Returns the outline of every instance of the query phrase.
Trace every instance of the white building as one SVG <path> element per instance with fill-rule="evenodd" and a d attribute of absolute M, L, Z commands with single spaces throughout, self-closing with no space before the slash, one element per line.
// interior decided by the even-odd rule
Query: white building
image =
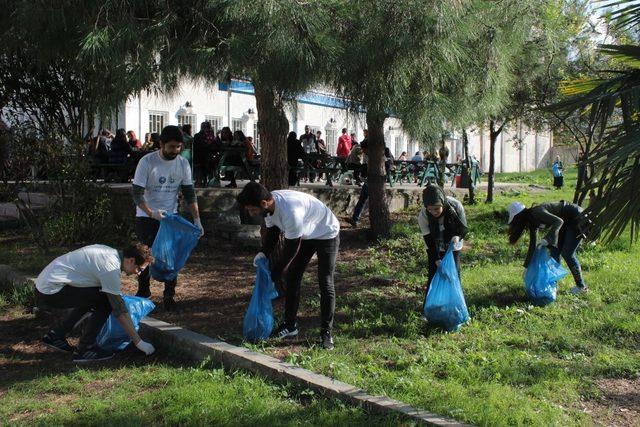
<path fill-rule="evenodd" d="M 119 110 L 114 128 L 122 128 L 135 131 L 141 139 L 149 132 L 160 132 L 163 127 L 170 124 L 176 125 L 191 124 L 194 133 L 198 131 L 202 121 L 210 121 L 215 130 L 228 125 L 233 131 L 241 130 L 248 136 L 252 136 L 259 149 L 260 143 L 256 106 L 252 84 L 234 79 L 230 84 L 219 83 L 214 86 L 205 83 L 184 80 L 178 89 L 167 96 L 148 95 L 144 93 L 130 98 Z M 286 112 L 290 125 L 290 129 L 299 135 L 304 132 L 304 127 L 308 124 L 313 131 L 321 130 L 330 153 L 335 154 L 338 138 L 343 127 L 356 134 L 361 141 L 366 124 L 363 116 L 347 112 L 341 99 L 325 91 L 310 91 L 299 96 Z M 547 167 L 553 141 L 551 132 L 535 132 L 519 124 L 515 128 L 503 130 L 496 144 L 496 172 L 522 172 Z M 401 120 L 389 117 L 385 122 L 385 142 L 396 158 L 405 150 L 410 158 L 417 151 L 425 149 L 402 129 Z M 469 131 L 469 150 L 480 162 L 483 170 L 487 171 L 489 166 L 489 136 L 486 128 Z M 454 134 L 454 138 L 447 141 L 450 151 L 449 162 L 453 161 L 457 154 L 463 155 L 462 142 L 460 134 Z"/>

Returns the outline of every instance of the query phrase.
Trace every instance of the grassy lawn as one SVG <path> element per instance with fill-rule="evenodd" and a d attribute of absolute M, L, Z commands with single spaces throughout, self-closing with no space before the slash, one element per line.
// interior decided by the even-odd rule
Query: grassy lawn
<path fill-rule="evenodd" d="M 112 360 L 84 367 L 74 365 L 68 356 L 45 349 L 37 340 L 46 331 L 43 322 L 19 308 L 29 296 L 23 292 L 5 295 L 0 306 L 0 425 L 131 425 L 223 425 L 227 426 L 314 425 L 397 425 L 406 421 L 393 417 L 384 417 L 298 387 L 275 384 L 261 377 L 241 372 L 229 372 L 213 367 L 206 361 L 197 366 L 162 353 L 147 357 L 134 350 L 128 349 Z"/>
<path fill-rule="evenodd" d="M 428 327 L 420 319 L 423 294 L 420 289 L 427 277 L 427 258 L 416 220 L 417 209 L 400 215 L 391 238 L 368 250 L 368 256 L 350 265 L 339 265 L 340 280 L 366 284 L 385 282 L 386 286 L 364 286 L 337 301 L 337 310 L 348 319 L 337 324 L 335 352 L 331 354 L 302 347 L 288 357 L 289 361 L 364 388 L 369 392 L 385 394 L 419 407 L 481 425 L 556 425 L 593 424 L 592 418 L 582 410 L 582 401 L 598 398 L 597 380 L 623 377 L 636 381 L 640 376 L 640 245 L 631 246 L 624 238 L 610 245 L 586 245 L 579 254 L 590 293 L 575 297 L 566 292 L 574 284 L 570 275 L 560 282 L 557 302 L 544 308 L 534 307 L 527 301 L 521 277 L 527 239 L 512 247 L 507 244 L 504 207 L 515 199 L 529 204 L 550 200 L 571 199 L 571 179 L 565 189 L 529 193 L 503 192 L 493 205 L 466 206 L 470 230 L 462 257 L 462 282 L 472 321 L 458 332 L 448 334 Z"/>

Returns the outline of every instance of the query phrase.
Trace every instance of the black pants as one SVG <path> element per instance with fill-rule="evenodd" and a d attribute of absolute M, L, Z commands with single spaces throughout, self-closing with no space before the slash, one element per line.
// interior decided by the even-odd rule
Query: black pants
<path fill-rule="evenodd" d="M 73 309 L 70 314 L 55 327 L 51 329 L 59 336 L 64 337 L 71 332 L 74 326 L 87 312 L 92 311 L 82 335 L 79 341 L 79 350 L 83 350 L 95 344 L 96 338 L 112 311 L 112 308 L 104 292 L 98 287 L 84 288 L 65 285 L 59 292 L 49 295 L 37 291 L 38 300 L 40 304 L 54 308 L 63 309 Z"/>
<path fill-rule="evenodd" d="M 137 238 L 142 243 L 150 247 L 152 246 L 160 226 L 159 221 L 148 217 L 136 217 L 135 228 Z M 150 268 L 148 267 L 142 271 L 138 277 L 138 295 L 146 297 L 150 296 Z M 172 298 L 175 294 L 175 290 L 177 279 L 173 280 L 174 281 L 165 282 L 164 294 L 164 298 Z"/>
<path fill-rule="evenodd" d="M 289 266 L 286 281 L 285 306 L 285 322 L 288 327 L 293 327 L 296 323 L 300 299 L 300 291 L 303 274 L 314 253 L 317 253 L 318 263 L 318 279 L 320 291 L 321 325 L 322 332 L 331 331 L 333 324 L 335 305 L 335 299 L 334 276 L 336 261 L 339 249 L 339 237 L 327 240 L 303 240 L 300 249 Z"/>
<path fill-rule="evenodd" d="M 355 180 L 357 183 L 361 182 L 360 174 L 361 174 L 362 169 L 362 165 L 358 164 L 351 163 L 346 165 L 348 170 L 352 170 L 353 172 L 353 176 Z"/>
<path fill-rule="evenodd" d="M 426 297 L 428 293 L 430 286 L 431 282 L 437 271 L 436 260 L 434 257 L 428 257 L 428 279 L 427 286 L 423 303 L 423 307 L 426 302 Z M 460 251 L 453 251 L 453 255 L 456 267 L 458 274 L 459 279 L 460 277 Z M 447 252 L 443 251 L 439 255 L 442 260 Z"/>

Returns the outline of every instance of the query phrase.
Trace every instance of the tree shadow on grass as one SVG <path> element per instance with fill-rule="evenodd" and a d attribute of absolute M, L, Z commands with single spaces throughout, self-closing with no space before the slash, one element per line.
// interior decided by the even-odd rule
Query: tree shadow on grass
<path fill-rule="evenodd" d="M 526 295 L 523 288 L 516 289 L 503 289 L 480 293 L 476 292 L 466 295 L 465 294 L 467 307 L 482 308 L 490 307 L 503 308 L 516 305 L 526 305 L 530 304 L 530 300 Z"/>

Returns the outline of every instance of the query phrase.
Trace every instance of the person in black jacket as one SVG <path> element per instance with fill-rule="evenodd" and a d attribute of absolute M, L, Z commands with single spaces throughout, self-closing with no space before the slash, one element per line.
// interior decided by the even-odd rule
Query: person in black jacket
<path fill-rule="evenodd" d="M 460 277 L 460 264 L 459 253 L 463 245 L 463 239 L 467 231 L 467 223 L 464 209 L 460 201 L 452 197 L 447 197 L 441 187 L 429 183 L 423 191 L 423 206 L 418 216 L 418 222 L 426 245 L 428 256 L 428 273 L 427 294 L 432 280 L 449 246 L 450 242 L 454 244 L 454 259 Z"/>
<path fill-rule="evenodd" d="M 544 238 L 540 240 L 540 245 L 548 247 L 551 255 L 556 261 L 560 262 L 560 255 L 565 261 L 573 276 L 576 286 L 570 290 L 574 294 L 586 291 L 587 287 L 584 282 L 579 261 L 576 254 L 578 248 L 583 238 L 581 227 L 584 217 L 582 208 L 578 205 L 562 201 L 546 203 L 528 208 L 520 202 L 513 202 L 507 208 L 509 215 L 509 242 L 514 245 L 528 227 L 530 234 L 529 249 L 524 263 L 525 275 L 537 244 L 537 229 L 545 227 L 548 231 Z"/>
<path fill-rule="evenodd" d="M 294 169 L 298 167 L 298 160 L 303 159 L 305 155 L 304 151 L 300 142 L 297 138 L 297 134 L 294 132 L 290 132 L 287 139 L 287 153 L 289 169 L 288 185 L 293 186 L 297 185 L 299 179 L 297 171 Z"/>

